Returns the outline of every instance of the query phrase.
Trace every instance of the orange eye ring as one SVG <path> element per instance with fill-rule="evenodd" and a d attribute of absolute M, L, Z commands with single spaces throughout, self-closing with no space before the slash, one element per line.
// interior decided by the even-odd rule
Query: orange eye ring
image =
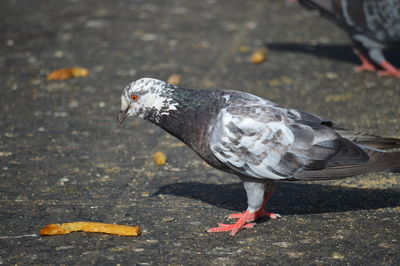
<path fill-rule="evenodd" d="M 131 100 L 136 101 L 139 99 L 139 96 L 135 94 L 133 94 L 130 96 Z"/>

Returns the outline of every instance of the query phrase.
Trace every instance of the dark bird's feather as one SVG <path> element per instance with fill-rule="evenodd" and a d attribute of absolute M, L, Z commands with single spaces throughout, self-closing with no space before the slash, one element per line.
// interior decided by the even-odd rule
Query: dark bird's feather
<path fill-rule="evenodd" d="M 349 34 L 352 40 L 355 51 L 363 63 L 359 70 L 376 70 L 375 65 L 379 65 L 385 70 L 380 72 L 383 75 L 391 75 L 400 77 L 400 71 L 388 62 L 383 55 L 382 50 L 391 47 L 400 48 L 400 0 L 298 0 L 301 4 L 307 7 L 320 10 L 321 15 L 335 22 Z"/>

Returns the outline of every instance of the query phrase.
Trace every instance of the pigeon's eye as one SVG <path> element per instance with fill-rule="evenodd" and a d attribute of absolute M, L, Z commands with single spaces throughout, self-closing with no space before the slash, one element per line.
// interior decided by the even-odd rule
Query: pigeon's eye
<path fill-rule="evenodd" d="M 139 98 L 139 96 L 135 94 L 133 94 L 129 97 L 134 101 L 137 101 Z"/>

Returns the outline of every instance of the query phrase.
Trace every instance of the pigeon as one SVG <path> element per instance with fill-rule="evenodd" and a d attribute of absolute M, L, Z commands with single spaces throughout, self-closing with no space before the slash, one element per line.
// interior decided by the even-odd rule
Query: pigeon
<path fill-rule="evenodd" d="M 131 83 L 123 89 L 120 110 L 116 119 L 120 124 L 128 117 L 135 116 L 150 122 L 160 127 L 186 144 L 211 166 L 228 173 L 236 175 L 242 180 L 247 196 L 248 208 L 244 212 L 232 214 L 227 218 L 238 219 L 234 224 L 218 224 L 218 227 L 210 228 L 207 232 L 218 232 L 229 231 L 232 236 L 242 229 L 255 227 L 254 221 L 263 216 L 275 219 L 280 215 L 266 211 L 266 205 L 273 192 L 276 181 L 319 180 L 338 179 L 378 171 L 400 172 L 400 152 L 386 150 L 400 147 L 400 139 L 392 138 L 385 138 L 360 132 L 349 131 L 339 127 L 330 121 L 314 114 L 283 107 L 268 100 L 245 92 L 230 90 L 207 90 L 182 88 L 156 79 L 142 78 Z"/>
<path fill-rule="evenodd" d="M 382 50 L 388 48 L 400 48 L 400 0 L 299 0 L 301 5 L 311 8 L 318 9 L 322 16 L 332 20 L 343 29 L 348 32 L 353 43 L 353 50 L 360 59 L 363 64 L 355 68 L 356 72 L 365 71 L 378 71 L 379 76 L 393 76 L 400 77 L 400 70 L 387 61 L 384 56 Z M 379 65 L 382 70 L 377 69 Z"/>

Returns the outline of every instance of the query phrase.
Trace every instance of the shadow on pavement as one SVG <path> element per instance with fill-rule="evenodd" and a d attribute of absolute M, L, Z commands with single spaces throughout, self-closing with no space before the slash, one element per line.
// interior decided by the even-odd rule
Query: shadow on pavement
<path fill-rule="evenodd" d="M 365 189 L 342 187 L 318 184 L 305 184 L 293 182 L 279 182 L 276 191 L 270 202 L 268 209 L 284 215 L 293 214 L 312 214 L 332 212 L 338 212 L 358 210 L 365 210 L 400 206 L 400 191 L 391 189 Z M 236 211 L 242 211 L 247 208 L 247 203 L 245 191 L 241 183 L 236 183 L 220 185 L 212 184 L 206 184 L 198 182 L 185 182 L 181 183 L 174 183 L 160 187 L 153 195 L 166 194 L 198 200 L 218 207 Z"/>
<path fill-rule="evenodd" d="M 360 64 L 360 61 L 354 53 L 351 45 L 344 45 L 336 44 L 338 45 L 326 44 L 318 44 L 314 45 L 297 43 L 268 43 L 264 45 L 266 45 L 269 49 L 277 51 L 311 54 L 317 57 L 321 57 L 335 60 L 339 61 L 348 62 L 355 64 Z M 400 64 L 400 53 L 398 49 L 385 49 L 384 53 L 388 60 L 394 65 L 399 66 Z"/>

